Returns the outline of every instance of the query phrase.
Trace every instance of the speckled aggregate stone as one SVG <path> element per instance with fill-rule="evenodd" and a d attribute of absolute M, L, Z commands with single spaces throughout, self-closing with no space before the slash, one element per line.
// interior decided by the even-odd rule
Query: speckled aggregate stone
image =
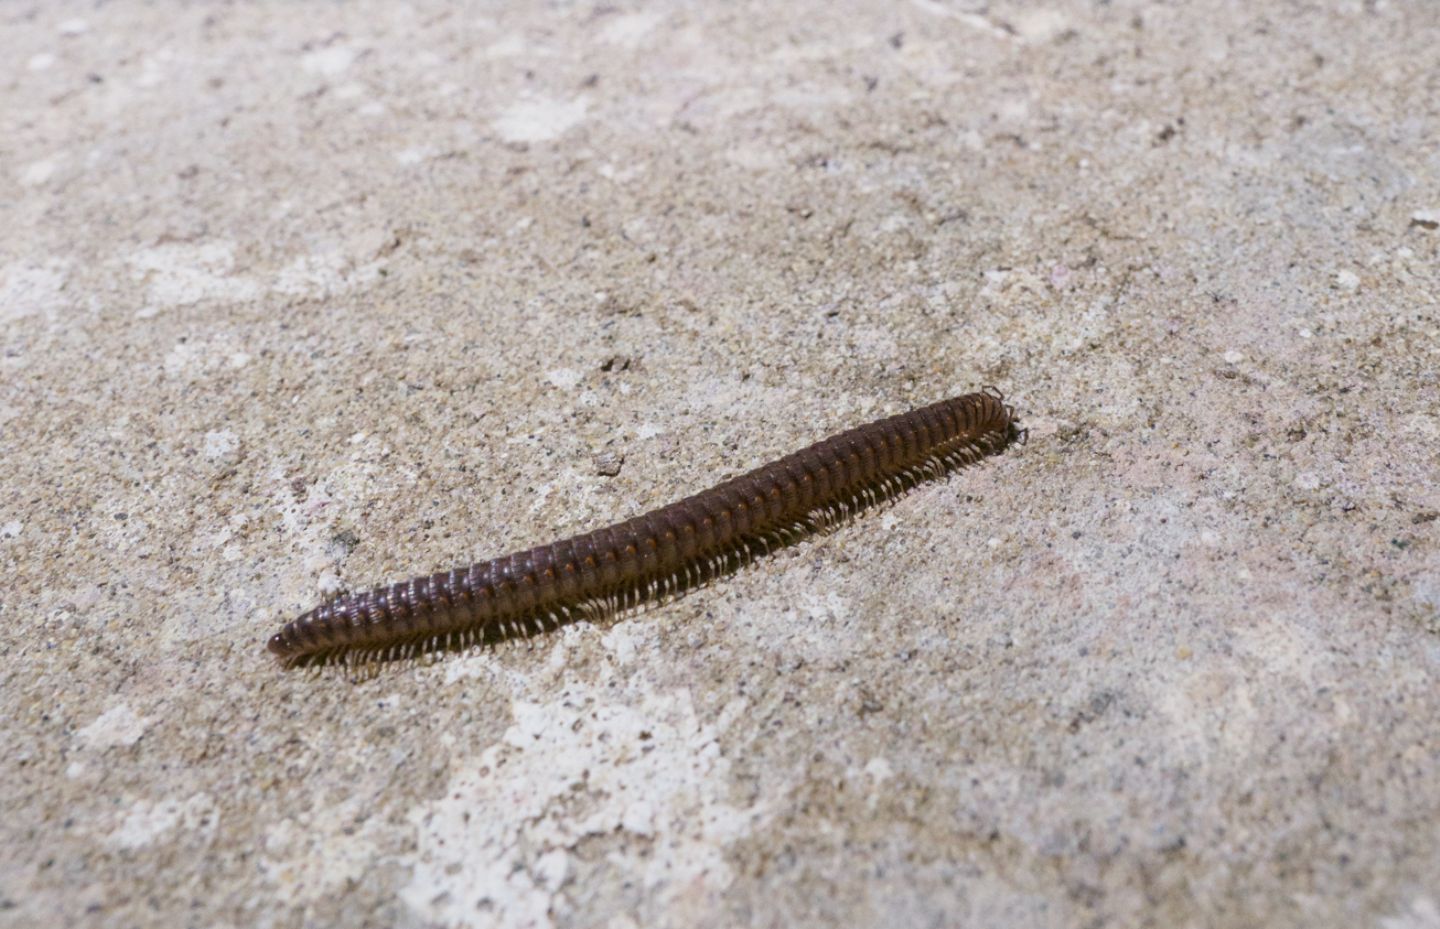
<path fill-rule="evenodd" d="M 802 926 L 1440 926 L 1440 10 L 1432 3 L 996 2 L 653 4 L 144 4 L 0 5 L 0 784 L 0 925 L 609 927 Z M 986 384 L 1003 387 L 1031 430 L 1029 443 L 658 610 L 357 680 L 282 672 L 262 649 L 277 625 L 330 593 L 448 567 L 634 515 L 848 426 Z"/>

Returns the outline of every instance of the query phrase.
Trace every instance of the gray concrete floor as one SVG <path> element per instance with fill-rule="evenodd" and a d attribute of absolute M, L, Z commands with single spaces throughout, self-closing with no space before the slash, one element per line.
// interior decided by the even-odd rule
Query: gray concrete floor
<path fill-rule="evenodd" d="M 1440 6 L 1421 2 L 913 2 L 597 5 L 4 3 L 0 12 L 0 776 L 0 924 L 150 926 L 1321 926 L 1440 927 Z M 666 607 L 368 678 L 284 673 L 261 648 L 276 626 L 329 593 L 436 570 L 624 518 L 864 420 L 992 383 L 1006 389 L 1032 431 L 1021 447 Z"/>

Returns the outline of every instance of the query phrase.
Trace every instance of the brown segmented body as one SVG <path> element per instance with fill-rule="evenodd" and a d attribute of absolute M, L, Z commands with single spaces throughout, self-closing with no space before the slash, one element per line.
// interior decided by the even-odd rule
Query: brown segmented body
<path fill-rule="evenodd" d="M 989 388 L 854 428 L 702 492 L 616 525 L 476 564 L 336 598 L 288 623 L 268 641 L 269 650 L 287 664 L 352 657 L 392 657 L 443 646 L 477 641 L 551 619 L 618 609 L 706 580 L 833 517 L 891 495 L 916 482 L 1003 448 L 1018 433 L 1014 413 L 998 391 Z"/>

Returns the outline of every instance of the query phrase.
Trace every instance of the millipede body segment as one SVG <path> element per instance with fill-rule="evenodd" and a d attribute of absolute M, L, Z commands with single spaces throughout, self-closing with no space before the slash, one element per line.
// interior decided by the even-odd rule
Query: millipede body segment
<path fill-rule="evenodd" d="M 1019 434 L 1014 413 L 997 390 L 989 388 L 853 428 L 690 497 L 618 524 L 495 559 L 331 599 L 287 624 L 269 640 L 268 649 L 287 665 L 336 660 L 385 659 L 521 633 L 575 616 L 604 615 L 691 587 L 852 512 L 1002 448 Z"/>

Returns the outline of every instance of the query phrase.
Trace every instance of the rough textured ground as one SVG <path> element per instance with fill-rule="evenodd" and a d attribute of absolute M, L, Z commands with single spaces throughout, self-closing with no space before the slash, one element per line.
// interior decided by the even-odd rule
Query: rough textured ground
<path fill-rule="evenodd" d="M 0 714 L 0 924 L 143 926 L 1329 926 L 1430 929 L 1440 924 L 1440 270 L 1440 8 L 1431 2 L 1112 3 L 921 0 L 898 4 L 414 5 L 0 4 Z M 991 382 L 1008 391 L 1032 432 L 1017 449 L 662 609 L 363 680 L 282 672 L 261 649 L 276 625 L 331 592 L 446 567 L 632 515 L 847 426 Z"/>

